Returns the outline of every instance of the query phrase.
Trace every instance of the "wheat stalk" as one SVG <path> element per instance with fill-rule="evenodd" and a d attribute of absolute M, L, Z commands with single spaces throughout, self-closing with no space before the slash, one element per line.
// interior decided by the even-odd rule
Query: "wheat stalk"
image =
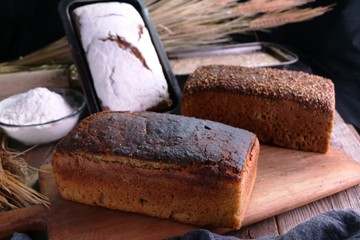
<path fill-rule="evenodd" d="M 25 153 L 23 152 L 16 152 L 15 150 L 7 148 L 5 135 L 2 140 L 0 151 L 0 210 L 6 210 L 13 209 L 30 206 L 31 205 L 40 204 L 48 207 L 50 203 L 48 198 L 44 195 L 38 192 L 23 182 L 23 180 L 17 175 L 23 173 L 25 174 L 29 167 L 19 156 Z M 5 170 L 5 167 L 10 168 Z"/>
<path fill-rule="evenodd" d="M 1 143 L 0 153 L 0 157 L 2 161 L 2 167 L 6 170 L 7 170 L 13 174 L 17 175 L 21 180 L 29 186 L 33 184 L 36 179 L 36 177 L 38 169 L 35 168 L 29 165 L 21 156 L 28 152 L 37 147 L 36 145 L 33 146 L 25 150 L 20 152 L 14 149 L 9 148 L 6 137 L 3 133 L 3 137 Z"/>
<path fill-rule="evenodd" d="M 254 31 L 265 30 L 291 23 L 309 20 L 319 16 L 331 10 L 333 6 L 329 6 L 312 8 L 299 8 L 306 4 L 316 0 L 250 0 L 239 2 L 236 0 L 145 0 L 150 15 L 157 28 L 158 33 L 164 47 L 167 52 L 191 49 L 216 45 L 226 44 L 232 40 L 231 34 L 248 34 Z M 63 67 L 63 64 L 71 64 L 74 62 L 65 36 L 57 41 L 33 53 L 14 61 L 0 64 L 0 72 L 20 71 L 35 66 L 32 70 L 47 69 L 53 67 Z"/>
<path fill-rule="evenodd" d="M 2 196 L 0 204 L 3 210 L 14 209 L 34 205 L 38 205 L 40 204 L 48 207 L 50 203 L 48 198 L 22 182 L 21 182 L 17 176 L 2 168 L 0 168 L 0 195 Z"/>
<path fill-rule="evenodd" d="M 264 30 L 284 25 L 290 23 L 308 20 L 321 15 L 332 9 L 333 6 L 301 9 L 297 8 L 315 0 L 250 0 L 239 3 L 234 0 L 185 0 L 171 1 L 167 1 L 151 1 L 147 3 L 151 16 L 157 27 L 161 39 L 164 46 L 167 51 L 185 50 L 194 47 L 206 46 L 210 44 L 221 44 L 231 41 L 230 34 L 245 34 L 257 30 Z"/>
<path fill-rule="evenodd" d="M 38 205 L 40 204 L 48 207 L 50 203 L 48 198 L 27 185 L 20 181 L 18 177 L 10 172 L 0 167 L 0 209 L 5 210 L 14 209 L 34 205 Z"/>
<path fill-rule="evenodd" d="M 279 12 L 294 8 L 314 1 L 315 0 L 286 0 L 288 1 L 280 0 L 251 0 L 240 4 L 232 10 L 236 14 L 237 14 L 245 16 L 253 16 L 260 13 Z"/>
<path fill-rule="evenodd" d="M 74 62 L 70 51 L 66 37 L 62 37 L 56 41 L 36 51 L 18 59 L 13 61 L 1 63 L 0 66 L 0 73 L 5 73 L 18 71 L 29 70 L 38 70 L 58 68 L 64 67 L 64 65 Z"/>
<path fill-rule="evenodd" d="M 249 25 L 251 29 L 258 30 L 264 29 L 266 28 L 270 28 L 281 25 L 285 23 L 292 23 L 297 22 L 304 21 L 309 19 L 323 14 L 328 11 L 331 7 L 332 6 L 329 6 L 325 7 L 320 7 L 313 9 L 293 9 L 279 13 L 269 13 L 251 21 L 250 21 Z"/>

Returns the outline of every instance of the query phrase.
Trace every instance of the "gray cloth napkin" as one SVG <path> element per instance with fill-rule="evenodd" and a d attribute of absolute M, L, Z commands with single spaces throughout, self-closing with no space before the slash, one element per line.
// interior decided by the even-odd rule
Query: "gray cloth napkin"
<path fill-rule="evenodd" d="M 31 240 L 31 238 L 27 235 L 23 233 L 18 233 L 16 232 L 11 238 L 10 240 Z"/>
<path fill-rule="evenodd" d="M 360 240 L 360 212 L 352 209 L 347 209 L 345 210 L 335 210 L 322 213 L 307 221 L 298 225 L 286 233 L 282 235 L 274 237 L 262 237 L 257 240 L 356 240 Z M 216 234 L 204 229 L 200 229 L 189 232 L 183 236 L 171 238 L 171 240 L 241 240 L 240 238 Z"/>

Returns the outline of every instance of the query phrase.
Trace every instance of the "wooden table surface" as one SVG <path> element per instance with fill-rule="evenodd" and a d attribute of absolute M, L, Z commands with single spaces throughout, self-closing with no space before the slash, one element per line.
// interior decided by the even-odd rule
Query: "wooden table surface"
<path fill-rule="evenodd" d="M 306 221 L 319 214 L 327 211 L 341 209 L 346 209 L 350 208 L 360 210 L 360 184 L 345 190 L 338 193 L 287 212 L 248 226 L 246 226 L 237 231 L 230 232 L 229 234 L 241 238 L 257 238 L 263 236 L 275 236 L 283 234 L 302 222 Z M 336 112 L 332 137 L 331 140 L 331 145 L 359 163 L 360 161 L 360 137 L 356 130 L 350 125 L 346 124 L 339 114 Z"/>
<path fill-rule="evenodd" d="M 351 208 L 360 210 L 360 184 L 351 188 L 317 201 L 281 214 L 245 227 L 237 231 L 231 232 L 227 234 L 243 238 L 255 238 L 263 236 L 276 236 L 286 232 L 298 224 L 308 220 L 313 217 L 323 212 L 335 209 L 344 209 Z M 360 137 L 351 125 L 346 124 L 337 112 L 335 115 L 335 122 L 332 136 L 331 145 L 356 161 L 360 162 Z M 21 90 L 28 89 L 39 85 L 44 86 L 60 86 L 67 87 L 66 77 L 63 72 L 57 72 L 57 76 L 45 82 L 42 80 L 38 81 L 39 77 L 35 76 L 33 80 L 28 74 L 21 74 L 16 78 L 11 77 L 11 85 L 7 76 L 4 77 L 0 76 L 0 85 L 3 90 L 0 95 L 1 99 Z M 45 162 L 49 160 L 50 148 L 41 161 Z M 31 164 L 38 166 L 42 162 L 32 162 Z M 16 90 L 9 86 L 17 86 Z M 20 85 L 21 81 L 21 89 L 17 89 Z M 24 85 L 24 81 L 28 83 Z M 3 86 L 8 86 L 4 89 Z"/>

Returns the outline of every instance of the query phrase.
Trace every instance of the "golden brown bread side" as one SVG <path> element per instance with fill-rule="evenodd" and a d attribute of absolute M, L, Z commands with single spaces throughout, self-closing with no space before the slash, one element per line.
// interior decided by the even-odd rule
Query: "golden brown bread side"
<path fill-rule="evenodd" d="M 334 86 L 331 80 L 318 76 L 302 72 L 265 68 L 249 68 L 237 66 L 217 65 L 208 65 L 210 66 L 199 67 L 194 73 L 190 75 L 184 87 L 181 112 L 183 115 L 212 120 L 248 130 L 256 134 L 261 142 L 283 147 L 324 153 L 328 150 L 332 131 L 335 106 L 335 97 Z"/>
<path fill-rule="evenodd" d="M 169 218 L 181 222 L 203 226 L 222 227 L 236 229 L 240 228 L 252 191 L 256 177 L 257 163 L 259 152 L 259 141 L 253 133 L 219 123 L 176 115 L 147 112 L 101 112 L 84 119 L 73 131 L 55 146 L 52 163 L 57 186 L 63 198 L 86 204 L 144 214 L 161 218 Z"/>

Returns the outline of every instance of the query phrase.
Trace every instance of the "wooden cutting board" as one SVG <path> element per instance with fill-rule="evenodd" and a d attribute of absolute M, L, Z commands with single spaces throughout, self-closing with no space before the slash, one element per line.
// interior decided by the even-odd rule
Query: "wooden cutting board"
<path fill-rule="evenodd" d="M 325 154 L 319 154 L 273 147 L 262 145 L 258 168 L 258 174 L 253 193 L 243 224 L 244 226 L 267 218 L 322 198 L 360 183 L 360 164 L 349 158 L 340 152 L 332 148 Z M 0 214 L 0 238 L 11 235 L 14 231 L 23 231 L 36 230 L 47 231 L 50 240 L 61 239 L 162 239 L 181 235 L 197 227 L 178 223 L 168 220 L 153 218 L 142 215 L 110 210 L 99 207 L 92 207 L 64 200 L 60 196 L 56 188 L 50 165 L 43 165 L 42 169 L 47 171 L 41 173 L 39 183 L 42 192 L 50 197 L 52 203 L 50 209 L 38 206 L 11 211 Z M 225 229 L 209 229 L 213 231 L 223 233 Z"/>

